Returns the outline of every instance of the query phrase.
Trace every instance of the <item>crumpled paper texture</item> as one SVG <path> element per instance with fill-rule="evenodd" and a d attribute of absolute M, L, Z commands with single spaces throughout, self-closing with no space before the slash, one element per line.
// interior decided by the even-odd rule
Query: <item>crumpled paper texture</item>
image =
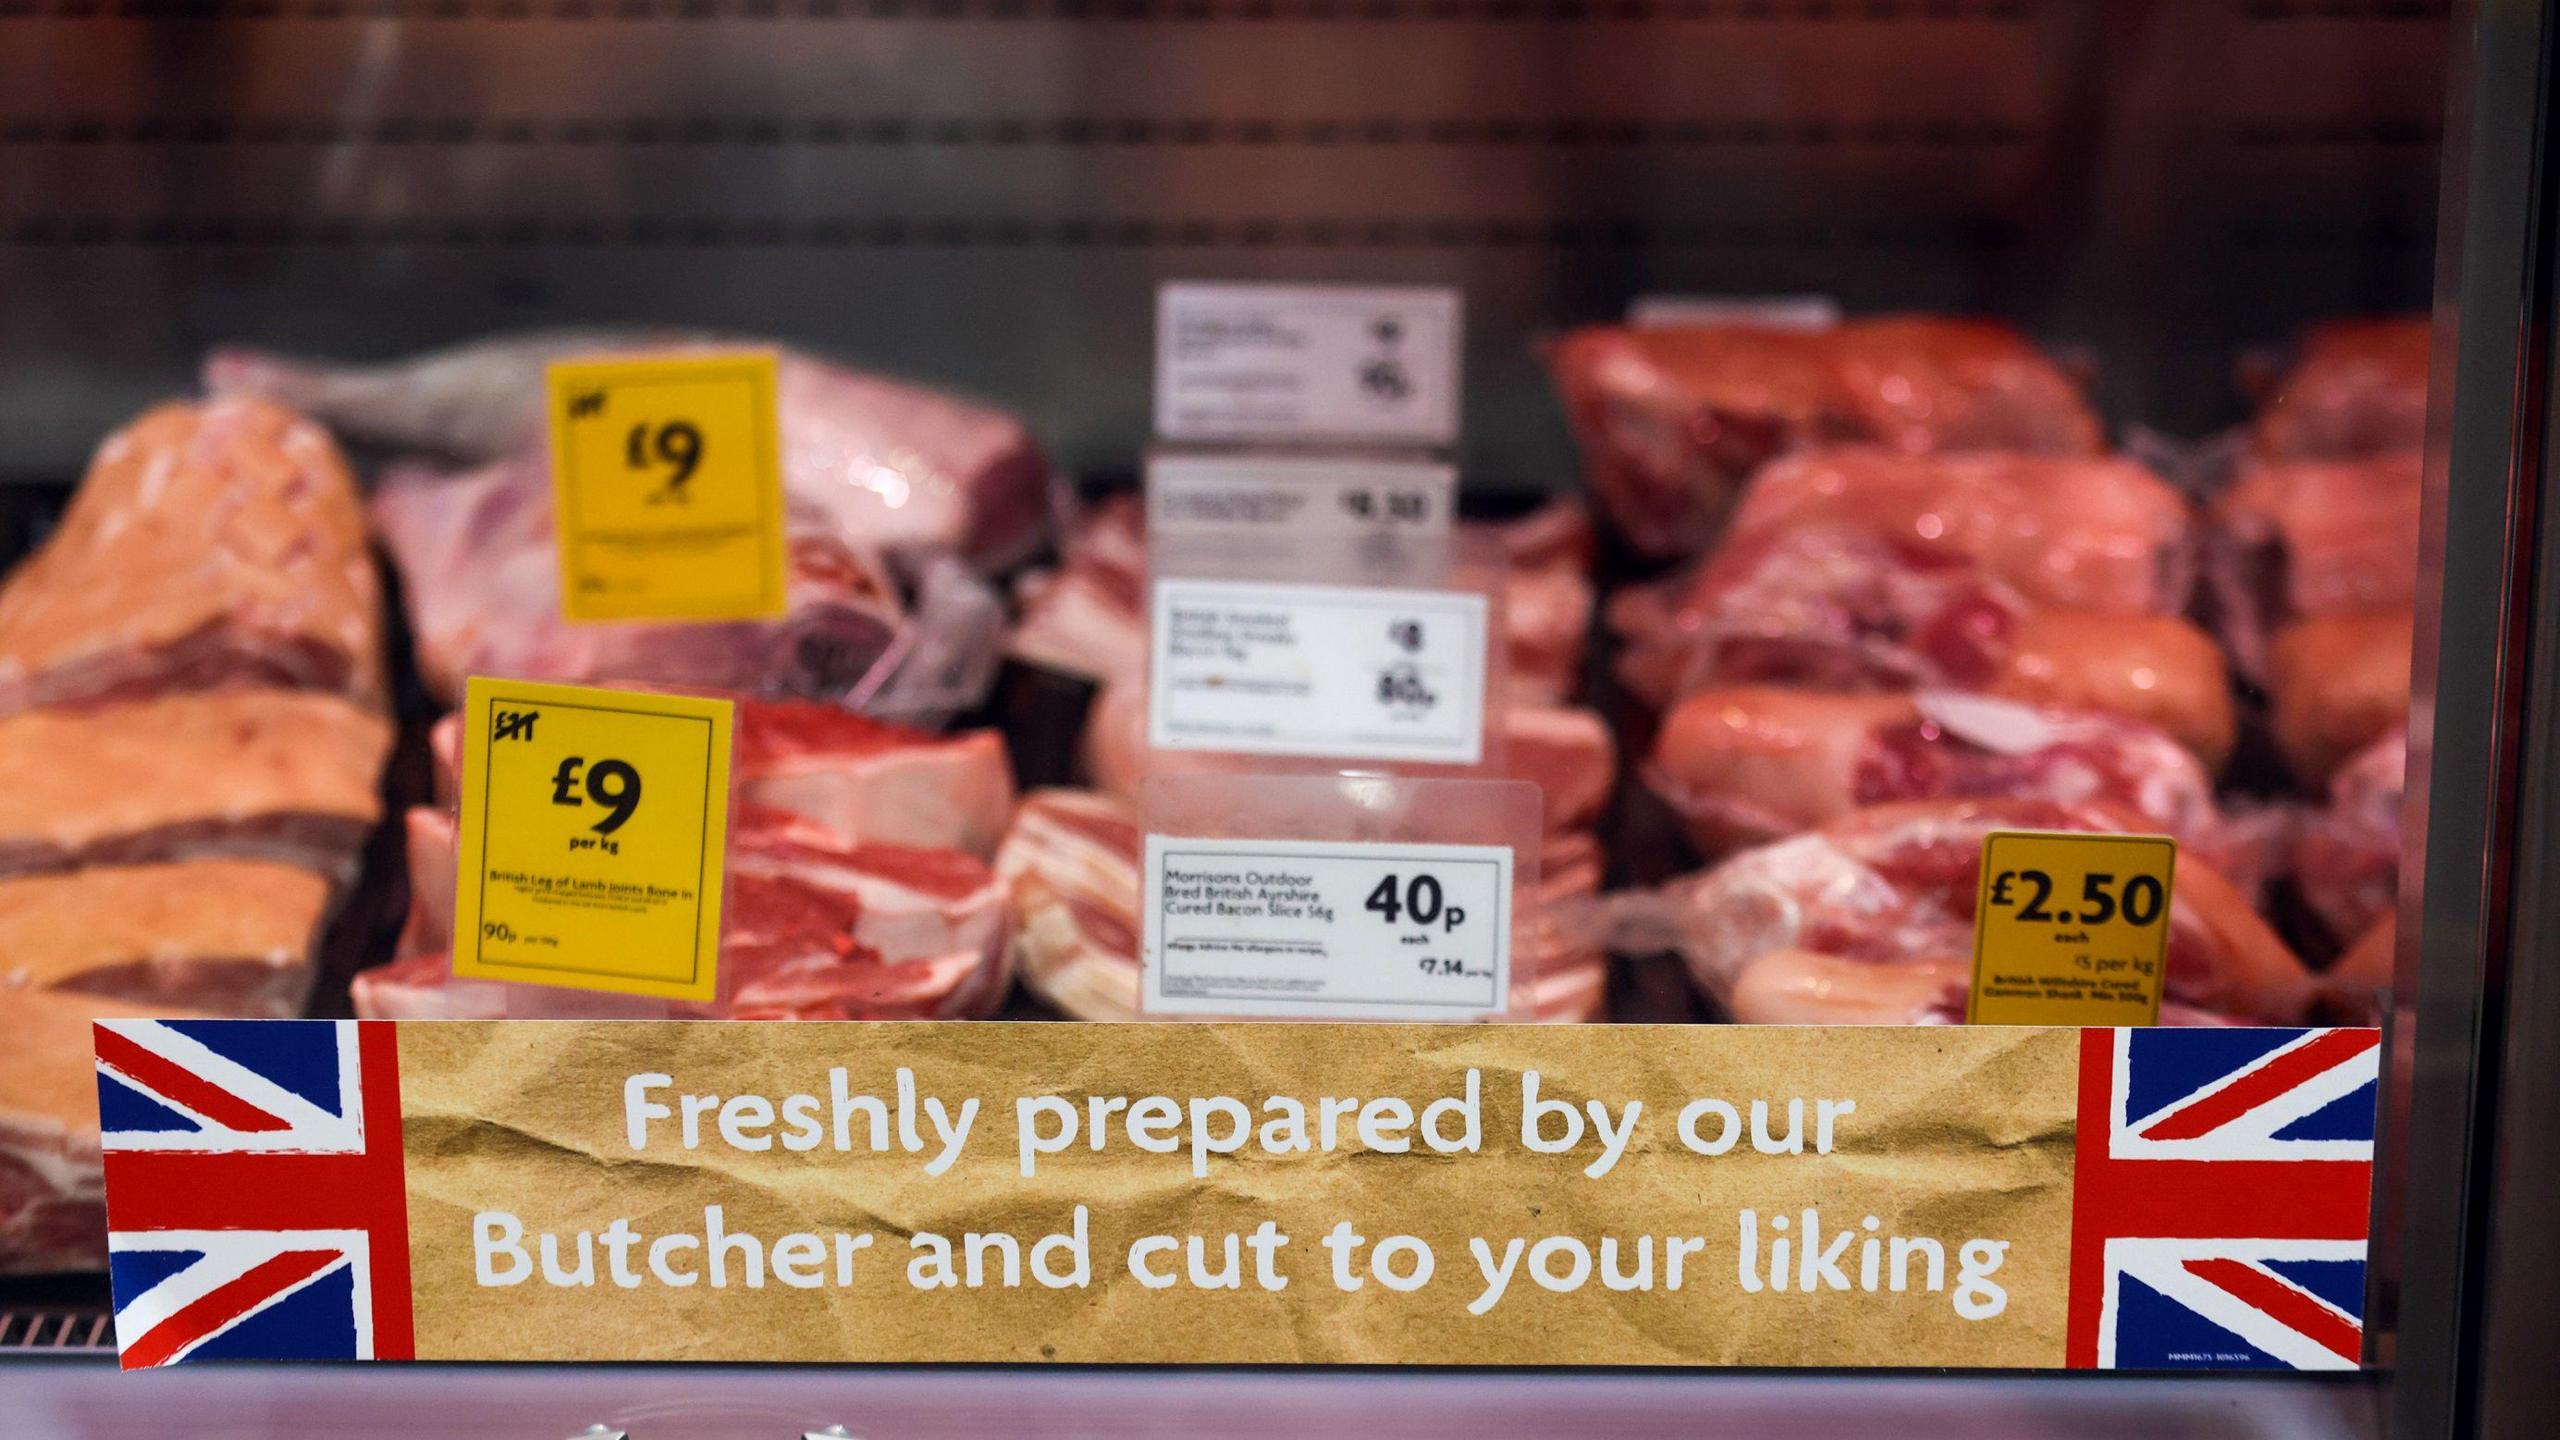
<path fill-rule="evenodd" d="M 553 1360 L 2050 1367 L 2062 1364 L 2070 1234 L 2077 1032 L 2070 1029 L 1432 1026 L 1398 1025 L 540 1022 L 403 1023 L 399 1047 L 420 1359 Z M 1335 1153 L 1217 1157 L 1197 1180 L 1187 1153 L 1138 1150 L 1118 1127 L 1100 1155 L 1081 1144 L 1019 1176 L 1013 1100 L 1022 1095 L 1235 1096 L 1258 1114 L 1265 1096 L 1403 1096 L 1416 1107 L 1462 1092 L 1468 1066 L 1483 1072 L 1483 1149 L 1470 1155 L 1364 1152 L 1350 1129 Z M 644 1235 L 700 1231 L 706 1204 L 768 1244 L 787 1231 L 872 1231 L 850 1289 L 617 1287 L 601 1272 L 593 1288 L 475 1283 L 471 1231 L 475 1210 L 510 1210 L 534 1237 L 629 1221 Z M 966 1153 L 939 1178 L 905 1151 L 838 1151 L 740 1153 L 715 1138 L 688 1152 L 662 1120 L 645 1154 L 629 1149 L 621 1107 L 625 1076 L 662 1070 L 680 1093 L 825 1096 L 831 1066 L 847 1066 L 852 1093 L 893 1096 L 896 1067 L 912 1068 L 921 1094 L 982 1101 Z M 1737 1210 L 1768 1216 L 1820 1207 L 1826 1232 L 1878 1216 L 1882 1234 L 1930 1235 L 1947 1247 L 1947 1292 L 1745 1293 L 1738 1282 Z M 1554 1236 L 1705 1236 L 1674 1293 L 1657 1237 L 1652 1291 L 1548 1293 L 1520 1271 L 1489 1314 L 1466 1312 L 1483 1288 L 1467 1241 Z M 913 1290 L 905 1279 L 912 1233 L 1012 1230 L 1024 1244 L 1065 1228 L 1076 1203 L 1090 1207 L 1090 1288 Z M 1280 1254 L 1284 1291 L 1242 1290 L 1144 1289 L 1125 1270 L 1129 1244 L 1142 1235 L 1247 1233 L 1268 1217 L 1292 1238 Z M 1537 1155 L 1519 1145 L 1521 1073 L 1535 1068 L 1547 1097 L 1644 1102 L 1636 1137 L 1612 1172 L 1590 1179 L 1591 1137 L 1572 1155 Z M 1698 1156 L 1679 1144 L 1675 1119 L 1693 1097 L 1731 1101 L 1806 1099 L 1807 1154 Z M 1415 1234 L 1437 1252 L 1435 1276 L 1418 1291 L 1337 1290 L 1320 1236 L 1342 1218 L 1369 1240 Z M 1974 1236 L 2008 1241 L 2002 1315 L 1967 1322 L 1950 1303 L 1959 1246 Z M 1855 1099 L 1830 1156 L 1809 1153 L 1815 1099 Z"/>

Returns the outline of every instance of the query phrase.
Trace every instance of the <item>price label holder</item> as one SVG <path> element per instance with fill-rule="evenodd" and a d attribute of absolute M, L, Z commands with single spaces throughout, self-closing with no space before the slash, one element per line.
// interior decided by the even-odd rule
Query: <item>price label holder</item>
<path fill-rule="evenodd" d="M 1436 287 L 1360 287 L 1300 284 L 1175 282 L 1158 290 L 1155 419 L 1157 435 L 1167 440 L 1225 442 L 1339 442 L 1446 447 L 1458 437 L 1462 306 L 1456 290 Z"/>
<path fill-rule="evenodd" d="M 1836 297 L 1818 294 L 1782 295 L 1724 295 L 1681 293 L 1656 293 L 1637 296 L 1628 306 L 1625 323 L 1635 329 L 1682 329 L 1735 327 L 1817 333 L 1837 328 L 1845 314 Z"/>
<path fill-rule="evenodd" d="M 716 998 L 733 725 L 732 702 L 696 696 L 620 691 L 473 677 L 466 686 L 453 953 L 454 976 L 697 1002 Z"/>
<path fill-rule="evenodd" d="M 2116 1026 L 2157 1024 L 2162 999 L 2176 846 L 2168 836 L 1995 830 L 1983 842 L 1973 978 L 1967 1020 L 1977 1024 Z"/>
<path fill-rule="evenodd" d="M 1149 1015 L 1228 1018 L 1470 1021 L 1524 1016 L 1536 980 L 1541 804 L 1537 787 L 1522 781 L 1263 775 L 1153 777 L 1142 792 L 1143 1011 Z"/>
<path fill-rule="evenodd" d="M 1458 541 L 1451 522 L 1455 471 L 1422 457 L 1157 453 L 1149 466 L 1149 506 L 1166 528 L 1150 530 L 1147 754 L 1149 772 L 1200 768 L 1205 756 L 1247 756 L 1258 771 L 1296 773 L 1380 770 L 1445 777 L 1500 775 L 1502 764 L 1500 714 L 1503 667 L 1492 662 L 1500 629 L 1503 569 L 1488 547 Z"/>
<path fill-rule="evenodd" d="M 1452 545 L 1457 487 L 1456 468 L 1438 459 L 1398 453 L 1318 453 L 1158 447 L 1146 458 L 1147 533 L 1160 570 L 1202 576 L 1254 574 L 1351 584 L 1429 586 L 1445 584 L 1455 562 Z"/>
<path fill-rule="evenodd" d="M 547 382 L 563 613 L 570 621 L 711 621 L 773 618 L 785 610 L 785 538 L 777 396 L 779 359 L 772 351 L 704 352 L 562 361 L 549 366 Z"/>

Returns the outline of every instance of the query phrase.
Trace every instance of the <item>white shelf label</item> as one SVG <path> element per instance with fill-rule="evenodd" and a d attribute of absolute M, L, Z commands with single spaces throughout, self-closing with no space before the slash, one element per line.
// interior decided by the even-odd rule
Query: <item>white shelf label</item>
<path fill-rule="evenodd" d="M 1314 1018 L 1473 1020 L 1504 1010 L 1509 995 L 1512 852 L 1505 846 L 1303 842 L 1148 835 L 1145 854 L 1144 1008 L 1149 1013 Z"/>
<path fill-rule="evenodd" d="M 1380 441 L 1427 445 L 1450 445 L 1458 436 L 1461 305 L 1457 291 L 1444 288 L 1195 283 L 1162 286 L 1158 296 L 1155 416 L 1157 434 L 1168 440 L 1231 441 L 1281 440 Z"/>
<path fill-rule="evenodd" d="M 1452 524 L 1456 481 L 1455 467 L 1435 461 L 1394 458 L 1350 458 L 1288 454 L 1173 453 L 1150 456 L 1147 473 L 1148 529 L 1152 544 L 1171 538 L 1355 538 L 1380 534 L 1429 540 L 1447 534 Z"/>
<path fill-rule="evenodd" d="M 1153 748 L 1456 765 L 1478 765 L 1482 758 L 1488 609 L 1484 595 L 1460 591 L 1159 579 L 1153 584 L 1149 733 Z"/>

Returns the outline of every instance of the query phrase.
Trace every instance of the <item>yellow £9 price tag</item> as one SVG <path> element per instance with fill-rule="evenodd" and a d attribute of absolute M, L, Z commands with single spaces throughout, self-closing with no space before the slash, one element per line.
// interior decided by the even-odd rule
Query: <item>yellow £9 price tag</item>
<path fill-rule="evenodd" d="M 466 687 L 453 960 L 455 975 L 707 1002 L 716 996 L 733 718 L 731 701 L 472 677 Z"/>
<path fill-rule="evenodd" d="M 2166 836 L 1996 830 L 1984 838 L 1976 923 L 1976 949 L 1967 1020 L 1977 1024 L 2112 1026 L 2157 1024 L 2163 991 L 2176 843 Z"/>
<path fill-rule="evenodd" d="M 784 612 L 785 567 L 776 356 L 771 350 L 698 352 L 554 362 L 546 372 L 564 616 L 573 621 L 708 621 L 771 618 Z"/>

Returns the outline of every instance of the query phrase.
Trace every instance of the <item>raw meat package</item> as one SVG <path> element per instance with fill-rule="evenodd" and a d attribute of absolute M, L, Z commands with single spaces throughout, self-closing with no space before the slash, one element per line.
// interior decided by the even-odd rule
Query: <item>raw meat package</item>
<path fill-rule="evenodd" d="M 92 1023 L 100 1019 L 178 1018 L 184 1014 L 164 1005 L 136 1005 L 94 995 L 0 986 L 0 1139 L 0 1275 L 102 1269 L 107 1249 Z"/>
<path fill-rule="evenodd" d="M 2220 631 L 2245 674 L 2266 678 L 2271 650 L 2305 622 L 2409 615 L 2416 600 L 2423 467 L 2417 451 L 2405 451 L 2349 460 L 2246 460 L 2214 506 L 2209 568 Z"/>
<path fill-rule="evenodd" d="M 2338 1023 L 2377 1024 L 2383 1007 L 2379 999 L 2394 988 L 2397 958 L 2396 911 L 2386 909 L 2322 976 L 2325 1006 L 2340 1019 Z"/>
<path fill-rule="evenodd" d="M 158 406 L 104 441 L 55 533 L 0 586 L 0 715 L 44 705 L 132 698 L 232 683 L 309 689 L 378 705 L 382 691 L 378 591 L 362 513 L 344 462 L 326 432 L 278 405 L 252 397 Z"/>
<path fill-rule="evenodd" d="M 1772 463 L 1751 485 L 1722 544 L 1693 570 L 1612 596 L 1607 621 L 1626 642 L 1618 670 L 1633 692 L 1657 705 L 1694 690 L 1761 682 L 1836 690 L 1964 689 L 2033 704 L 2127 716 L 2167 732 L 2214 766 L 2229 752 L 2235 724 L 2222 657 L 2209 638 L 2179 616 L 2192 589 L 2194 532 L 2186 502 L 2149 471 L 2127 461 L 2004 455 L 1910 457 L 1864 447 L 1808 453 Z"/>
<path fill-rule="evenodd" d="M 1089 505 L 1066 528 L 1059 567 L 1026 575 L 1015 586 L 1022 614 L 1007 642 L 1007 653 L 1028 664 L 1100 682 L 1143 675 L 1146 665 L 1146 554 L 1143 499 L 1123 493 Z M 1513 699 L 1554 702 L 1570 694 L 1579 676 L 1594 600 L 1589 574 L 1593 539 L 1587 514 L 1576 501 L 1555 501 L 1515 520 L 1500 523 L 1468 522 L 1460 530 L 1488 537 L 1506 565 L 1501 611 L 1502 649 Z"/>
<path fill-rule="evenodd" d="M 2350 943 L 2387 919 L 2397 900 L 2402 837 L 2402 813 L 2408 755 L 2405 731 L 2395 729 L 2338 767 L 2329 780 L 2327 805 L 2299 828 L 2292 867 L 2295 884 L 2305 904 L 2339 943 Z"/>
<path fill-rule="evenodd" d="M 373 501 L 373 515 L 401 575 L 422 679 L 437 698 L 454 703 L 470 674 L 579 683 L 625 681 L 831 698 L 877 686 L 906 621 L 898 591 L 876 558 L 830 517 L 788 500 L 785 613 L 779 620 L 706 623 L 572 623 L 562 616 L 549 459 L 530 451 L 461 477 L 404 467 L 385 477 Z"/>
<path fill-rule="evenodd" d="M 360 849 L 381 814 L 376 783 L 392 737 L 383 717 L 335 695 L 283 690 L 226 690 L 172 695 L 81 709 L 40 709 L 0 718 L 0 876 L 81 866 L 222 857 L 271 860 L 300 867 L 344 886 L 353 879 Z"/>
<path fill-rule="evenodd" d="M 2323 786 L 2342 762 L 2409 722 L 2414 615 L 2402 610 L 2305 619 L 2277 631 L 2270 649 L 2267 676 L 2271 726 L 2277 746 L 2294 773 L 2308 785 Z"/>
<path fill-rule="evenodd" d="M 2086 457 L 2103 449 L 2103 429 L 2073 380 L 2017 332 L 1992 320 L 1886 315 L 1812 332 L 1739 326 L 1583 329 L 1558 341 L 1550 358 L 1568 420 L 1580 444 L 1590 493 L 1634 549 L 1652 556 L 1692 555 L 1711 541 L 1749 476 L 1782 453 L 1814 445 L 1865 441 L 1905 454 L 1995 450 Z"/>
<path fill-rule="evenodd" d="M 1046 534 L 1050 503 L 1048 467 L 1021 422 L 996 409 L 783 350 L 778 394 L 785 492 L 814 532 L 872 553 L 908 560 L 949 553 L 995 569 L 1028 557 Z M 315 416 L 351 442 L 472 465 L 516 458 L 537 472 L 545 504 L 549 495 L 543 418 L 546 367 L 563 358 L 754 348 L 755 342 L 704 336 L 612 331 L 548 331 L 502 336 L 378 365 L 339 365 L 226 348 L 207 357 L 203 379 L 214 394 L 245 392 L 272 396 Z"/>
<path fill-rule="evenodd" d="M 787 813 L 820 826 L 842 844 L 878 843 L 959 850 L 982 859 L 991 856 L 1006 827 L 1014 802 L 1014 780 L 1001 735 L 982 729 L 947 737 L 874 719 L 823 703 L 736 699 L 731 785 L 739 803 Z M 441 800 L 453 803 L 461 725 L 459 715 L 448 715 L 431 732 Z"/>
<path fill-rule="evenodd" d="M 1817 828 L 1864 806 L 1904 800 L 1975 798 L 2107 803 L 2141 824 L 2211 856 L 2231 838 L 2213 797 L 2211 776 L 2194 756 L 2162 732 L 2134 721 L 2088 713 L 2043 709 L 1977 695 L 1935 691 L 1900 694 L 1841 693 L 1756 686 L 1702 691 L 1683 698 L 1664 718 L 1645 768 L 1645 781 L 1683 819 L 1694 842 L 1710 856 Z"/>
<path fill-rule="evenodd" d="M 1970 970 L 1982 839 L 1995 828 L 2116 833 L 2142 828 L 2133 819 L 2099 804 L 1967 799 L 1907 802 L 1860 809 L 1804 834 L 1741 853 L 1661 891 L 1612 897 L 1614 945 L 1623 950 L 1676 950 L 1695 981 L 1742 1023 L 1955 1023 L 1962 1019 Z M 2196 856 L 2180 855 L 2173 888 L 2163 1023 L 2294 1023 L 2314 998 L 2314 985 L 2300 962 L 2226 879 Z"/>
<path fill-rule="evenodd" d="M 2417 315 L 2331 322 L 2308 330 L 2297 343 L 2295 361 L 2268 390 L 2252 430 L 2252 447 L 2263 456 L 2300 459 L 2344 459 L 2420 449 L 2425 437 L 2430 338 L 2428 317 Z"/>
<path fill-rule="evenodd" d="M 1026 795 L 996 860 L 997 873 L 1010 892 L 1019 967 L 1027 989 L 1072 1018 L 1091 1020 L 1138 1019 L 1141 1000 L 1141 833 L 1135 809 L 1119 798 L 1092 791 L 1049 789 Z M 1557 860 L 1542 864 L 1542 907 L 1531 934 L 1517 942 L 1528 950 L 1511 1001 L 1524 1018 L 1560 1023 L 1597 1019 L 1606 1000 L 1606 956 L 1560 914 L 1596 889 L 1600 873 L 1587 841 L 1568 837 Z"/>
<path fill-rule="evenodd" d="M 731 824 L 721 946 L 721 1000 L 711 1004 L 639 1002 L 603 993 L 455 979 L 450 963 L 455 838 L 451 821 L 441 810 L 417 809 L 408 816 L 411 874 L 449 880 L 415 886 L 401 960 L 357 975 L 353 988 L 356 1011 L 367 1018 L 591 1017 L 659 1010 L 681 1018 L 878 1020 L 982 1018 L 997 1009 L 1010 985 L 1011 959 L 1004 891 L 985 862 L 957 850 L 840 841 L 826 829 L 789 814 L 742 805 Z"/>
<path fill-rule="evenodd" d="M 207 859 L 171 864 L 92 867 L 75 871 L 0 879 L 0 987 L 82 993 L 229 1015 L 285 1018 L 300 1014 L 316 972 L 316 951 L 331 901 L 329 882 L 307 870 L 266 861 Z"/>

